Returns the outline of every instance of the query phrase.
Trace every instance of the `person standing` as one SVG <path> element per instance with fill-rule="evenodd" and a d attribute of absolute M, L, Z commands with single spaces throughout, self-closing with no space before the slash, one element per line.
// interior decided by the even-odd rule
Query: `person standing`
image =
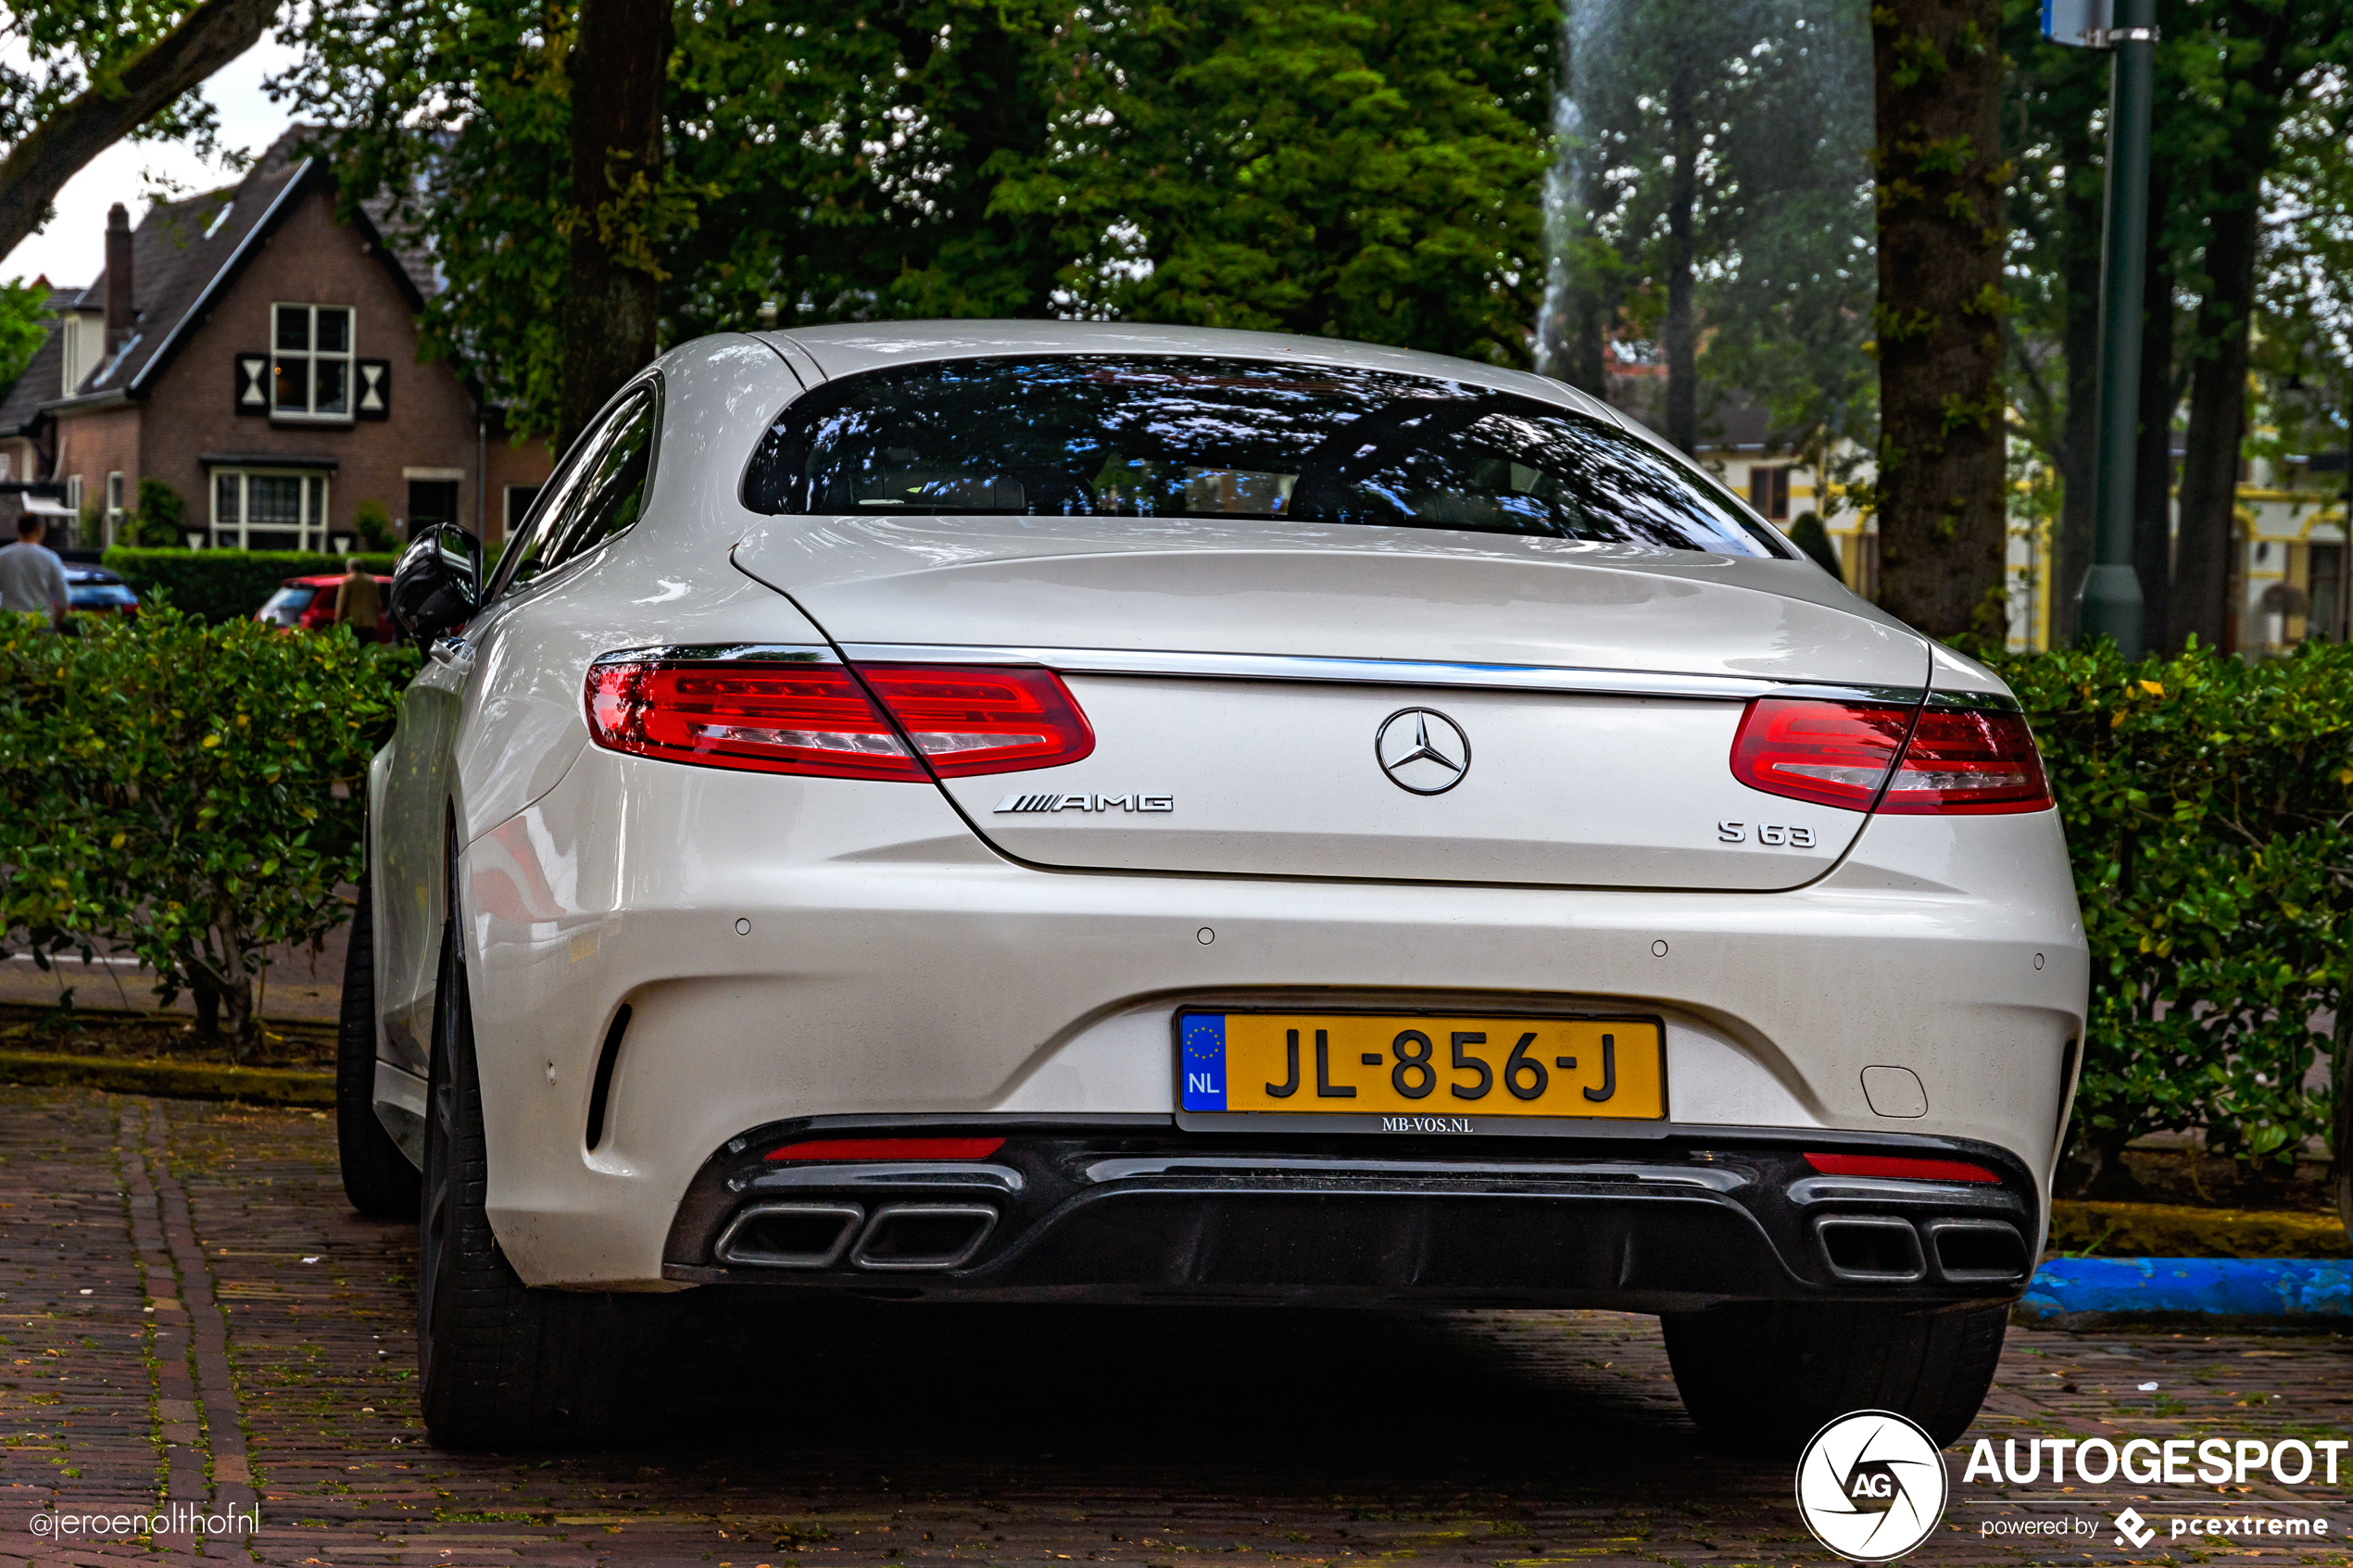
<path fill-rule="evenodd" d="M 348 558 L 346 576 L 337 586 L 334 611 L 335 620 L 352 628 L 355 637 L 363 642 L 377 641 L 383 608 L 380 589 L 372 574 L 363 570 L 362 561 L 355 555 Z"/>
<path fill-rule="evenodd" d="M 67 577 L 60 558 L 42 544 L 46 526 L 41 515 L 26 512 L 17 521 L 17 543 L 0 547 L 0 612 L 45 615 L 52 630 L 63 630 L 70 602 Z"/>

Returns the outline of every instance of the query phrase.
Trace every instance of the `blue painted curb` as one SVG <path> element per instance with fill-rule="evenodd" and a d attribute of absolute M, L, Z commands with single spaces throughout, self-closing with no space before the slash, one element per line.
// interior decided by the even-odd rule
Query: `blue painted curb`
<path fill-rule="evenodd" d="M 2020 1306 L 2028 1320 L 2059 1320 L 2075 1313 L 2131 1314 L 2191 1313 L 2267 1318 L 2353 1320 L 2353 1260 L 2110 1259 L 2057 1259 L 2039 1267 Z"/>

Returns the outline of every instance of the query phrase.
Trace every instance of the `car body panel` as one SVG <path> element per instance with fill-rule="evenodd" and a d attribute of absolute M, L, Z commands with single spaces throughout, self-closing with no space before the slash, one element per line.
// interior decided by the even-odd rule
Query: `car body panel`
<path fill-rule="evenodd" d="M 535 1282 L 653 1284 L 668 1213 L 709 1154 L 745 1127 L 803 1116 L 1174 1115 L 1173 1013 L 1183 1004 L 1374 1006 L 1429 1010 L 1642 1009 L 1667 1020 L 1670 1125 L 1594 1128 L 1593 1135 L 1641 1138 L 1692 1125 L 1926 1132 L 1998 1144 L 2046 1174 L 2054 1160 L 2069 1043 L 2080 1035 L 2088 963 L 2052 812 L 1991 819 L 1875 818 L 1837 871 L 1805 889 L 1775 895 L 1428 885 L 1380 889 L 1327 881 L 1040 873 L 992 856 L 925 787 L 698 771 L 590 748 L 550 794 L 466 851 L 469 960 L 502 983 L 475 993 L 476 1030 L 502 1047 L 484 1065 L 494 1221 L 515 1264 Z M 624 1001 L 633 1012 L 610 1080 L 609 1132 L 593 1152 L 583 1135 L 598 1049 Z M 1860 1074 L 1874 1065 L 1906 1069 L 1926 1087 L 1926 1116 L 1886 1118 L 1871 1109 Z"/>

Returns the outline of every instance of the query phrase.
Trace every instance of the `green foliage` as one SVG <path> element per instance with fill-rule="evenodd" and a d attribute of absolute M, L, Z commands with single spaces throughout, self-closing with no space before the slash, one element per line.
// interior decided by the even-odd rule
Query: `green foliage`
<path fill-rule="evenodd" d="M 182 546 L 182 528 L 185 513 L 185 501 L 168 483 L 149 476 L 139 481 L 133 532 L 138 546 L 153 548 L 175 548 Z"/>
<path fill-rule="evenodd" d="M 1076 315 L 1288 327 L 1518 360 L 1541 270 L 1536 218 L 1555 25 L 1549 0 L 1216 0 L 1206 8 L 1090 11 L 1037 0 L 845 0 L 820 19 L 781 0 L 679 10 L 669 77 L 665 182 L 632 218 L 645 264 L 660 272 L 664 342 L 722 330 L 881 319 Z M 424 309 L 427 353 L 460 356 L 525 433 L 555 425 L 569 194 L 569 4 L 487 6 L 475 0 L 308 0 L 292 20 L 306 58 L 286 79 L 299 118 L 322 124 L 349 200 L 394 192 L 405 220 L 429 238 L 447 282 Z"/>
<path fill-rule="evenodd" d="M 10 385 L 19 378 L 46 338 L 53 319 L 43 309 L 49 290 L 19 279 L 0 285 L 0 387 Z"/>
<path fill-rule="evenodd" d="M 335 888 L 359 879 L 367 763 L 394 723 L 399 687 L 416 665 L 414 652 L 361 646 L 344 630 L 294 636 L 247 620 L 209 626 L 164 607 L 130 622 L 106 621 L 73 638 L 48 634 L 24 617 L 0 631 L 0 927 L 54 947 L 99 937 L 129 948 L 156 970 L 165 1000 L 185 985 L 216 995 L 241 1059 L 258 1031 L 258 993 L 271 946 L 318 944 L 350 913 Z"/>
<path fill-rule="evenodd" d="M 102 564 L 120 574 L 145 600 L 157 590 L 168 596 L 170 603 L 196 620 L 220 622 L 250 618 L 287 577 L 344 572 L 350 557 L 296 552 L 171 549 L 120 546 L 106 551 Z M 363 554 L 360 558 L 370 571 L 389 573 L 396 558 L 392 554 Z"/>
<path fill-rule="evenodd" d="M 94 85 L 119 92 L 122 68 L 170 31 L 195 7 L 182 0 L 41 0 L 9 6 L 0 17 L 0 38 L 6 38 L 7 65 L 0 68 L 0 145 L 19 142 L 62 106 Z M 190 140 L 199 155 L 209 158 L 217 153 L 218 112 L 199 93 L 189 93 L 131 134 L 133 141 Z"/>
<path fill-rule="evenodd" d="M 2308 1138 L 2330 1131 L 2328 1092 L 2303 1086 L 2317 1052 L 2333 1047 L 2315 1016 L 2334 1014 L 2339 1049 L 2353 1036 L 2353 646 L 2308 643 L 2285 659 L 2250 665 L 2200 649 L 2128 665 L 2105 641 L 2095 648 L 2001 661 L 2034 727 L 2062 813 L 2093 961 L 2092 1004 L 2074 1132 L 2081 1159 L 2096 1173 L 2133 1138 L 2158 1131 L 2203 1130 L 2212 1146 L 2248 1160 L 2290 1160 Z"/>
<path fill-rule="evenodd" d="M 1351 337 L 1522 364 L 1544 265 L 1536 191 L 1543 173 L 1557 19 L 1541 0 L 1477 6 L 1453 0 L 1399 0 L 1355 6 L 1215 0 L 1175 10 L 1084 12 L 1053 45 L 1063 124 L 1051 157 L 1030 158 L 997 191 L 996 207 L 1061 225 L 1071 259 L 1059 272 L 1059 289 L 1079 314 Z"/>
<path fill-rule="evenodd" d="M 354 528 L 368 551 L 382 553 L 396 551 L 397 542 L 391 515 L 383 502 L 370 498 L 359 501 L 354 510 Z"/>

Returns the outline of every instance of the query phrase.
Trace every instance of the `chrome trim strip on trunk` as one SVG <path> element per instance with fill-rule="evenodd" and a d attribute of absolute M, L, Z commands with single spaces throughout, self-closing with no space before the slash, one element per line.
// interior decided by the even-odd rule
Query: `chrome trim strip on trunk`
<path fill-rule="evenodd" d="M 1617 670 L 1316 657 L 1088 648 L 989 647 L 949 645 L 845 644 L 843 651 L 851 661 L 1040 666 L 1066 674 L 1153 675 L 1216 679 L 1504 690 L 1740 701 L 1766 696 L 1819 696 L 1833 700 L 1919 703 L 1919 687 L 1876 686 Z"/>
<path fill-rule="evenodd" d="M 592 664 L 598 666 L 626 663 L 692 662 L 839 663 L 837 656 L 825 645 L 729 644 L 656 646 L 613 650 L 598 655 Z"/>

